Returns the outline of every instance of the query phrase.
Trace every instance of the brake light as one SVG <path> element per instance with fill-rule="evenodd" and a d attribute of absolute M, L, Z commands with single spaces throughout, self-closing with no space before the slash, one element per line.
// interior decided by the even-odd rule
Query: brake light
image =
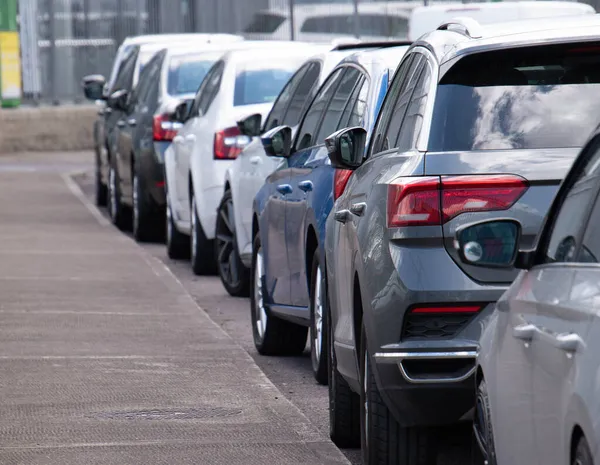
<path fill-rule="evenodd" d="M 153 141 L 172 141 L 177 134 L 177 132 L 181 126 L 181 123 L 175 122 L 170 120 L 170 115 L 167 114 L 155 115 L 153 119 Z"/>
<path fill-rule="evenodd" d="M 431 225 L 442 225 L 462 213 L 506 210 L 513 206 L 528 188 L 527 181 L 519 176 L 511 175 L 484 175 L 480 176 L 425 177 L 413 178 L 400 178 L 388 186 L 388 213 L 387 217 L 388 227 L 397 227 Z"/>
<path fill-rule="evenodd" d="M 482 307 L 481 305 L 459 305 L 457 306 L 433 306 L 413 307 L 410 311 L 410 313 L 415 314 L 447 314 L 451 313 L 472 314 L 476 313 L 480 311 Z"/>
<path fill-rule="evenodd" d="M 242 151 L 249 141 L 248 137 L 243 135 L 237 126 L 231 127 L 219 131 L 215 133 L 214 142 L 214 159 L 235 159 Z"/>
<path fill-rule="evenodd" d="M 342 195 L 352 173 L 352 170 L 340 169 L 336 169 L 334 175 L 334 201 Z"/>

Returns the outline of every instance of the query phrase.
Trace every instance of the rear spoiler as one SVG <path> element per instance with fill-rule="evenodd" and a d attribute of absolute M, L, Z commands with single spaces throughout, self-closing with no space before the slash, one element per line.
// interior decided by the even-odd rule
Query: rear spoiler
<path fill-rule="evenodd" d="M 412 45 L 413 41 L 403 40 L 392 40 L 388 41 L 369 41 L 352 43 L 340 44 L 336 45 L 331 51 L 338 51 L 358 49 L 373 48 L 382 48 L 400 46 L 408 46 Z"/>

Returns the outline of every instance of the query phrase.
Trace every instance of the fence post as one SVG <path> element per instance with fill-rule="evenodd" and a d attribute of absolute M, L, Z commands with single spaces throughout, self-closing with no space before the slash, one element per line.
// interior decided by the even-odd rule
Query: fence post
<path fill-rule="evenodd" d="M 48 5 L 49 23 L 49 36 L 50 58 L 49 64 L 48 77 L 51 81 L 51 100 L 54 105 L 59 105 L 58 96 L 58 84 L 56 78 L 56 66 L 57 56 L 55 38 L 56 40 L 55 15 L 55 0 L 49 0 Z"/>
<path fill-rule="evenodd" d="M 290 20 L 290 38 L 293 42 L 295 39 L 295 26 L 294 7 L 295 3 L 294 0 L 288 0 L 289 4 Z"/>

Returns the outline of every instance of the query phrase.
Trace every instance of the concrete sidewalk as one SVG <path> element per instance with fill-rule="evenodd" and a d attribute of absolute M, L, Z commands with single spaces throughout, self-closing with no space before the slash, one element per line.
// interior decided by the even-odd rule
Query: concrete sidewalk
<path fill-rule="evenodd" d="M 167 268 L 98 216 L 79 194 L 75 185 L 61 173 L 77 166 L 77 158 L 27 156 L 0 159 L 0 380 L 0 465 L 45 465 L 216 464 L 348 464 L 343 455 L 269 382 L 245 351 L 200 310 Z"/>

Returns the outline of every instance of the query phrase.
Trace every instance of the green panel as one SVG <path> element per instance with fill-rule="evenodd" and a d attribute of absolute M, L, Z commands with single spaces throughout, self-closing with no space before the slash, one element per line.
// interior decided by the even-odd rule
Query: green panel
<path fill-rule="evenodd" d="M 17 31 L 17 4 L 18 0 L 0 0 L 0 31 Z"/>

